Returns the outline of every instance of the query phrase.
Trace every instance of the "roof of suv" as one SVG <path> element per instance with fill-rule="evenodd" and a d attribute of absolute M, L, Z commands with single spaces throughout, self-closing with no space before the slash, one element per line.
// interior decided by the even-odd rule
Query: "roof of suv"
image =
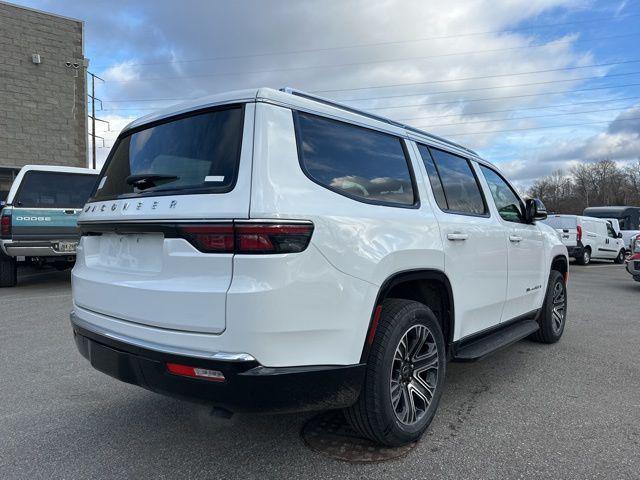
<path fill-rule="evenodd" d="M 490 163 L 480 158 L 477 153 L 456 143 L 399 122 L 342 104 L 338 102 L 286 87 L 280 90 L 266 88 L 258 88 L 232 91 L 198 98 L 169 107 L 147 115 L 133 121 L 124 128 L 122 132 L 169 117 L 208 107 L 230 103 L 258 101 L 289 107 L 316 113 L 394 134 L 403 137 L 409 137 L 418 141 L 426 141 L 437 146 L 458 151 L 467 156 L 471 156 L 475 159 Z"/>

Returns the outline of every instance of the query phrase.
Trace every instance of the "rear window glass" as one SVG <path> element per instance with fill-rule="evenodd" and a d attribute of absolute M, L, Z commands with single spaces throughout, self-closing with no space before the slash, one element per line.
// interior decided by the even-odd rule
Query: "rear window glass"
<path fill-rule="evenodd" d="M 93 199 L 98 200 L 144 195 L 203 193 L 222 193 L 230 191 L 235 184 L 240 155 L 243 124 L 243 111 L 241 105 L 197 114 L 162 123 L 137 131 L 119 140 L 111 154 Z"/>
<path fill-rule="evenodd" d="M 16 207 L 33 208 L 82 208 L 87 201 L 96 183 L 97 175 L 57 172 L 27 171 L 24 176 L 13 202 Z"/>
<path fill-rule="evenodd" d="M 408 162 L 400 138 L 373 130 L 304 113 L 297 113 L 297 123 L 299 147 L 303 169 L 315 182 L 339 193 L 370 203 L 409 206 L 415 203 L 413 184 Z"/>
<path fill-rule="evenodd" d="M 568 217 L 555 217 L 551 216 L 542 222 L 556 229 L 576 229 L 577 222 L 576 218 Z"/>
<path fill-rule="evenodd" d="M 438 205 L 442 210 L 453 213 L 477 215 L 485 215 L 487 211 L 485 202 L 475 175 L 468 160 L 462 157 L 443 151 L 425 147 L 419 144 L 419 150 L 427 171 Z"/>

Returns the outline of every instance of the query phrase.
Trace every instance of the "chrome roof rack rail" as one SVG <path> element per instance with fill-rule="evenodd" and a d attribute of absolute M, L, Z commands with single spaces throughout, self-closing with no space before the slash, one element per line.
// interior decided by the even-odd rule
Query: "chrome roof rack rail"
<path fill-rule="evenodd" d="M 289 87 L 281 87 L 279 91 L 315 101 L 352 113 L 360 115 L 389 124 L 430 138 L 435 140 L 455 147 L 463 150 L 477 157 L 480 157 L 475 151 L 456 143 L 436 135 L 427 132 L 400 122 L 395 121 L 385 117 L 373 114 L 363 110 L 348 106 L 338 102 L 300 90 Z"/>

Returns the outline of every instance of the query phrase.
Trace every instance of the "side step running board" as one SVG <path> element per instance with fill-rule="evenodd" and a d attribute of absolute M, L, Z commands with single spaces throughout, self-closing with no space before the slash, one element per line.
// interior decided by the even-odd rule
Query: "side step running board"
<path fill-rule="evenodd" d="M 495 351 L 512 344 L 526 337 L 535 332 L 539 329 L 539 325 L 535 319 L 526 319 L 508 325 L 500 329 L 465 342 L 464 339 L 461 343 L 455 350 L 451 361 L 468 362 L 478 360 L 490 354 Z"/>

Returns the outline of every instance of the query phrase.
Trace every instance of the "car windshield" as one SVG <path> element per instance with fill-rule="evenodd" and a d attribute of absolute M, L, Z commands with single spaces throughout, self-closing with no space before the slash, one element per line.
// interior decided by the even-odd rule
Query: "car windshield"
<path fill-rule="evenodd" d="M 243 108 L 236 105 L 172 120 L 139 130 L 120 139 L 111 153 L 103 172 L 93 199 L 100 200 L 151 194 L 222 193 L 230 191 L 235 183 L 241 147 Z"/>
<path fill-rule="evenodd" d="M 31 170 L 25 173 L 17 193 L 12 203 L 17 207 L 32 208 L 83 208 L 95 185 L 98 175 L 60 172 L 38 171 Z"/>

